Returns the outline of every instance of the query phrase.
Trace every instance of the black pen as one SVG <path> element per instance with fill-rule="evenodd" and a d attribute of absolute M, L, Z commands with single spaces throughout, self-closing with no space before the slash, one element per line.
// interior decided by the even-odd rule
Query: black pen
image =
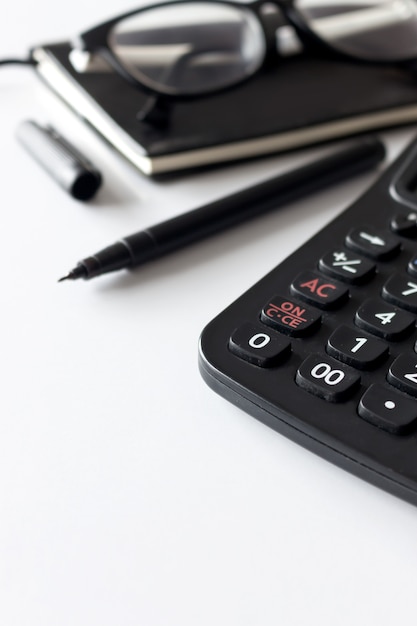
<path fill-rule="evenodd" d="M 122 239 L 112 245 L 81 261 L 65 276 L 59 281 L 82 278 L 89 279 L 102 274 L 125 268 L 132 268 L 157 258 L 266 212 L 343 179 L 371 168 L 385 157 L 385 149 L 383 144 L 377 137 L 366 137 L 323 158 L 216 201 L 158 224 Z"/>

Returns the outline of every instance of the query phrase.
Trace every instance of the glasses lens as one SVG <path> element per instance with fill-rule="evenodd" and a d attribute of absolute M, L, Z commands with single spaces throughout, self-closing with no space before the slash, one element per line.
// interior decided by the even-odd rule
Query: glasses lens
<path fill-rule="evenodd" d="M 417 2 L 413 0 L 297 0 L 295 4 L 298 11 L 309 26 L 319 37 L 341 52 L 366 60 L 377 61 L 395 61 L 408 60 L 417 56 Z"/>
<path fill-rule="evenodd" d="M 143 84 L 158 92 L 174 95 L 187 95 L 208 93 L 237 83 L 254 73 L 262 63 L 265 52 L 265 43 L 262 29 L 256 17 L 249 10 L 219 3 L 192 2 L 154 7 L 119 21 L 110 33 L 108 43 L 114 55 L 129 74 Z"/>

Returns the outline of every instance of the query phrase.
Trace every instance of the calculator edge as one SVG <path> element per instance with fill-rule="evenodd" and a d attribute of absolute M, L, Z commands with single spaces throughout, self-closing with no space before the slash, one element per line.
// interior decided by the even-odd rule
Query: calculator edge
<path fill-rule="evenodd" d="M 287 416 L 282 412 L 273 413 L 259 402 L 259 398 L 215 368 L 206 357 L 203 346 L 206 329 L 216 320 L 212 321 L 202 331 L 199 342 L 198 364 L 200 373 L 205 383 L 215 392 L 243 411 L 287 438 L 326 460 L 377 487 L 412 504 L 417 506 L 417 492 L 402 483 L 400 476 L 397 481 L 385 475 L 378 470 L 354 459 L 346 453 L 317 439 L 311 435 L 291 424 L 291 416 Z"/>

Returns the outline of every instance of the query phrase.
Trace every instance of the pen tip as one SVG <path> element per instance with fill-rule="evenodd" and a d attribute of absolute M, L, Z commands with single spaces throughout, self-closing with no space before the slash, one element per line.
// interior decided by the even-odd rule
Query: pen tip
<path fill-rule="evenodd" d="M 82 265 L 78 265 L 78 266 L 59 279 L 58 278 L 58 282 L 62 282 L 68 280 L 74 280 L 78 278 L 85 277 L 86 273 L 85 269 Z"/>
<path fill-rule="evenodd" d="M 59 279 L 58 278 L 58 282 L 62 282 L 64 281 L 72 278 L 71 275 L 71 273 L 68 273 L 68 274 L 64 276 Z"/>

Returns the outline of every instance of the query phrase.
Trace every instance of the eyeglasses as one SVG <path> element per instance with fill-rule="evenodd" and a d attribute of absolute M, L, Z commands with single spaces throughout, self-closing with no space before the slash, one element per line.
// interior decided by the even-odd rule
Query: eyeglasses
<path fill-rule="evenodd" d="M 229 88 L 251 77 L 263 67 L 274 54 L 279 56 L 285 39 L 281 36 L 290 30 L 296 33 L 303 46 L 317 46 L 336 55 L 363 61 L 379 63 L 396 63 L 413 60 L 417 57 L 417 2 L 413 0 L 281 0 L 267 4 L 258 0 L 249 4 L 215 0 L 198 2 L 181 0 L 147 7 L 122 15 L 84 33 L 80 37 L 81 48 L 91 53 L 104 56 L 118 73 L 132 83 L 151 93 L 173 98 L 187 98 L 205 95 Z"/>

